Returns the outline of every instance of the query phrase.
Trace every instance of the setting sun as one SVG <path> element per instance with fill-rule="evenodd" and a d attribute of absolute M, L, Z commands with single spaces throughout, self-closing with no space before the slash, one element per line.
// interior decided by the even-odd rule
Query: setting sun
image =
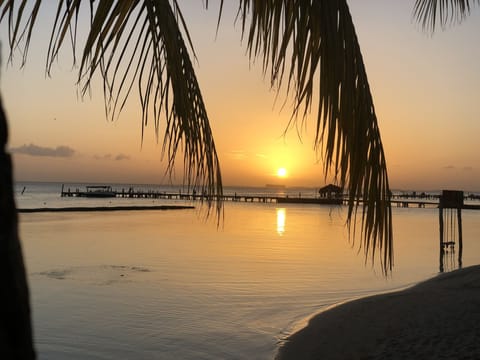
<path fill-rule="evenodd" d="M 277 170 L 277 176 L 281 178 L 285 178 L 287 175 L 287 171 L 286 169 L 282 167 Z"/>

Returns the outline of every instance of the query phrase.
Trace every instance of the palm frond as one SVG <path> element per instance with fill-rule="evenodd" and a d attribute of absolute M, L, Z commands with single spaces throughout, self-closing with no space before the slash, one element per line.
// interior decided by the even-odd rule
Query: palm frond
<path fill-rule="evenodd" d="M 422 24 L 423 28 L 433 32 L 439 24 L 443 28 L 450 24 L 454 24 L 462 22 L 470 13 L 472 7 L 476 5 L 480 4 L 480 0 L 416 0 L 413 12 L 417 21 Z"/>
<path fill-rule="evenodd" d="M 121 0 L 88 0 L 90 11 L 90 31 L 85 42 L 79 68 L 79 81 L 83 95 L 87 92 L 95 75 L 99 72 L 103 80 L 106 115 L 114 120 L 123 109 L 133 89 L 137 88 L 141 105 L 142 141 L 144 128 L 152 116 L 158 140 L 161 120 L 165 120 L 165 132 L 163 136 L 163 154 L 168 160 L 167 172 L 172 174 L 178 151 L 183 151 L 184 177 L 185 183 L 207 195 L 208 211 L 215 203 L 218 216 L 222 209 L 222 183 L 219 162 L 205 106 L 189 53 L 194 53 L 190 35 L 176 0 Z M 48 75 L 66 39 L 70 39 L 74 57 L 77 46 L 77 25 L 82 4 L 82 0 L 59 0 L 54 20 L 47 57 L 46 68 Z M 21 31 L 26 0 L 16 7 L 14 0 L 0 2 L 0 21 L 8 15 L 9 41 L 11 53 L 24 41 L 24 62 L 41 0 L 36 0 L 34 10 Z M 187 38 L 186 44 L 182 36 Z"/>
<path fill-rule="evenodd" d="M 349 194 L 347 224 L 355 237 L 355 220 L 358 207 L 362 209 L 361 223 L 362 245 L 366 257 L 375 258 L 378 250 L 384 271 L 391 270 L 393 262 L 391 205 L 386 162 L 374 107 L 360 48 L 348 7 L 345 0 L 317 1 L 280 0 L 262 1 L 240 0 L 239 14 L 250 57 L 262 57 L 264 70 L 270 72 L 272 86 L 279 86 L 287 80 L 287 91 L 294 91 L 294 106 L 292 122 L 305 119 L 311 109 L 314 97 L 318 95 L 318 103 L 316 133 L 316 147 L 323 155 L 326 173 L 333 171 L 339 185 L 347 189 Z M 314 80 L 319 76 L 319 84 Z"/>
<path fill-rule="evenodd" d="M 171 6 L 168 0 L 123 1 L 113 4 L 108 0 L 99 0 L 89 35 L 87 39 L 80 67 L 81 80 L 86 91 L 95 72 L 100 71 L 104 80 L 105 97 L 108 105 L 108 111 L 113 117 L 122 110 L 133 87 L 137 85 L 142 109 L 142 130 L 147 124 L 152 113 L 157 136 L 162 115 L 166 122 L 163 149 L 168 158 L 168 171 L 173 171 L 176 156 L 179 149 L 184 151 L 184 171 L 186 183 L 208 195 L 209 205 L 216 201 L 218 214 L 222 206 L 220 199 L 222 188 L 220 168 L 207 113 L 189 54 L 188 48 L 182 37 L 183 29 L 191 49 L 191 41 L 178 5 L 175 0 Z"/>
<path fill-rule="evenodd" d="M 0 2 L 0 22 L 4 21 L 6 15 L 8 18 L 8 35 L 10 51 L 9 60 L 10 62 L 12 59 L 13 51 L 23 40 L 24 44 L 24 47 L 22 51 L 22 67 L 25 63 L 28 54 L 28 50 L 32 33 L 37 17 L 39 9 L 41 4 L 41 0 L 36 0 L 31 9 L 27 7 L 28 0 L 22 0 L 16 8 L 14 0 L 4 0 Z M 25 24 L 21 23 L 24 19 L 25 10 L 30 11 L 30 14 L 27 19 Z"/>

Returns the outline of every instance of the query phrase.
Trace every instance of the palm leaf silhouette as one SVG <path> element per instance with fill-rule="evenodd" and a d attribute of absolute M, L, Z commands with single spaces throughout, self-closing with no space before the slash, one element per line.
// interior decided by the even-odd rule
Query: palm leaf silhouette
<path fill-rule="evenodd" d="M 70 40 L 74 53 L 77 46 L 77 23 L 85 2 L 89 4 L 91 25 L 81 56 L 79 70 L 79 82 L 83 95 L 87 92 L 96 73 L 100 73 L 103 80 L 106 115 L 113 119 L 121 112 L 133 89 L 137 88 L 142 109 L 141 122 L 143 131 L 149 120 L 153 120 L 158 140 L 160 121 L 163 115 L 166 125 L 163 137 L 163 154 L 167 156 L 169 174 L 173 172 L 176 157 L 179 150 L 183 151 L 184 180 L 188 185 L 198 189 L 207 195 L 208 209 L 215 204 L 218 215 L 222 208 L 221 196 L 223 191 L 219 161 L 205 106 L 189 54 L 193 49 L 186 26 L 176 1 L 160 0 L 87 1 L 75 0 L 65 1 L 59 0 L 55 16 L 47 56 L 46 70 L 49 74 L 62 46 Z M 8 17 L 10 50 L 14 49 L 24 40 L 23 63 L 25 63 L 32 32 L 41 2 L 36 0 L 21 32 L 26 1 L 22 1 L 17 10 L 12 0 L 0 3 L 1 19 Z M 184 42 L 184 34 L 188 40 Z"/>
<path fill-rule="evenodd" d="M 363 61 L 351 16 L 346 1 L 258 1 L 242 0 L 239 9 L 239 13 L 250 57 L 262 57 L 265 72 L 269 72 L 272 85 L 278 87 L 286 80 L 287 91 L 293 92 L 295 102 L 292 118 L 292 124 L 298 121 L 304 121 L 313 106 L 314 95 L 319 95 L 316 107 L 316 147 L 323 155 L 326 175 L 331 170 L 339 185 L 348 190 L 348 224 L 354 236 L 357 210 L 361 206 L 362 245 L 366 256 L 374 258 L 377 250 L 381 251 L 381 260 L 385 271 L 391 269 L 393 257 L 392 246 L 392 223 L 387 168 L 372 98 Z"/>
<path fill-rule="evenodd" d="M 458 23 L 464 20 L 469 14 L 473 6 L 480 4 L 480 0 L 416 0 L 414 7 L 414 16 L 423 27 L 433 32 L 439 24 L 443 29 L 446 25 Z"/>

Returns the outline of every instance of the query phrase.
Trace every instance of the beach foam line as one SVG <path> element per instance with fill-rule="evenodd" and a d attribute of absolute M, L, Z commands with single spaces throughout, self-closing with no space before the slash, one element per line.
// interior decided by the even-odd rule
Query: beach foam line
<path fill-rule="evenodd" d="M 480 359 L 480 265 L 441 274 L 405 290 L 372 296 L 345 303 L 327 310 L 313 317 L 305 328 L 288 337 L 277 353 L 276 360 L 303 359 L 440 359 Z"/>
<path fill-rule="evenodd" d="M 16 210 L 20 213 L 27 213 L 50 212 L 94 212 L 117 211 L 122 211 L 155 210 L 173 210 L 192 209 L 196 208 L 194 206 L 174 205 L 160 205 L 158 206 L 108 206 L 86 207 L 73 207 L 51 208 L 26 208 Z"/>

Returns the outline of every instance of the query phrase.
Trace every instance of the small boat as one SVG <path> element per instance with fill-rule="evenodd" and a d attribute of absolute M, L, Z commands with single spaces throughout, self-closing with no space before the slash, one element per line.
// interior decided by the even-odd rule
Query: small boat
<path fill-rule="evenodd" d="M 114 191 L 113 190 L 111 186 L 105 185 L 93 185 L 89 186 L 86 186 L 86 192 L 82 192 L 81 195 L 87 197 L 94 197 L 101 198 L 116 197 L 116 192 Z"/>

